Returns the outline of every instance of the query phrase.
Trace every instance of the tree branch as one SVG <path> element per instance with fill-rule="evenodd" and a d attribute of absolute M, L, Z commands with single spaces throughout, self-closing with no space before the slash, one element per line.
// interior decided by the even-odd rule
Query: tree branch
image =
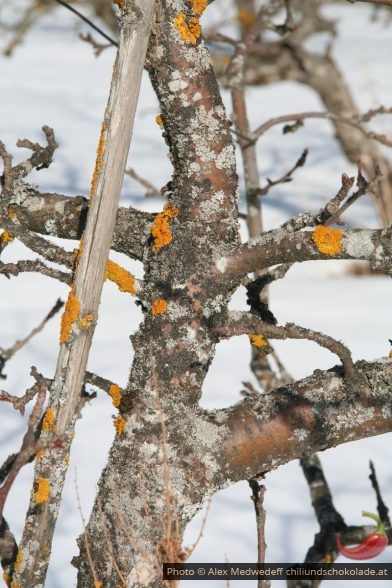
<path fill-rule="evenodd" d="M 213 452 L 222 470 L 216 479 L 236 481 L 247 479 L 295 459 L 347 442 L 392 431 L 392 390 L 389 384 L 392 377 L 392 361 L 387 358 L 371 362 L 360 361 L 355 364 L 355 371 L 366 381 L 371 392 L 359 389 L 356 393 L 346 387 L 340 368 L 323 371 L 318 370 L 309 377 L 260 396 L 251 395 L 233 407 L 210 413 L 217 424 L 221 423 L 221 441 Z"/>
<path fill-rule="evenodd" d="M 1 202 L 0 225 L 8 227 L 11 233 L 14 227 L 19 228 L 24 232 L 30 231 L 44 235 L 49 235 L 66 239 L 80 239 L 85 228 L 89 204 L 88 200 L 82 196 L 71 197 L 55 193 L 42 193 L 29 184 L 20 181 L 10 187 L 9 196 L 3 192 Z M 127 208 L 120 207 L 117 212 L 116 221 L 111 248 L 115 250 L 126 254 L 136 259 L 141 260 L 155 215 L 141 211 L 131 207 Z"/>
<path fill-rule="evenodd" d="M 222 324 L 220 324 L 220 316 L 213 319 L 217 326 L 213 328 L 214 333 L 224 338 L 246 334 L 260 335 L 264 339 L 272 338 L 273 339 L 305 339 L 313 341 L 337 355 L 341 359 L 347 378 L 351 379 L 355 379 L 355 370 L 350 351 L 340 342 L 322 333 L 314 331 L 289 323 L 283 326 L 268 323 L 261 320 L 255 314 L 244 312 L 232 311 L 222 318 Z M 262 345 L 266 345 L 266 342 L 262 341 Z"/>
<path fill-rule="evenodd" d="M 320 246 L 316 231 L 301 231 L 292 233 L 279 229 L 272 230 L 239 246 L 232 255 L 217 260 L 215 266 L 215 272 L 217 276 L 224 274 L 229 275 L 234 279 L 240 279 L 245 275 L 259 269 L 282 263 L 289 263 L 309 260 L 360 259 L 370 261 L 372 268 L 381 272 L 390 273 L 392 269 L 391 261 L 392 249 L 391 239 L 392 227 L 380 230 L 355 229 L 353 230 L 325 229 L 334 233 L 325 233 L 327 241 L 330 235 L 332 240 L 336 238 L 336 252 L 332 254 L 333 248 Z"/>

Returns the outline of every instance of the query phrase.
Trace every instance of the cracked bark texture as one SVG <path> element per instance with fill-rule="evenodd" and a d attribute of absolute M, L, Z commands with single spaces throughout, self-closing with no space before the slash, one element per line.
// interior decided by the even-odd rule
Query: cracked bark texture
<path fill-rule="evenodd" d="M 205 411 L 198 406 L 203 384 L 220 338 L 216 328 L 216 319 L 223 318 L 232 294 L 246 274 L 280 263 L 314 259 L 351 258 L 370 260 L 378 271 L 391 272 L 391 229 L 340 231 L 340 251 L 332 256 L 319 250 L 309 230 L 293 230 L 309 226 L 305 222 L 270 231 L 241 244 L 238 221 L 238 190 L 234 151 L 230 129 L 206 46 L 197 26 L 203 1 L 163 0 L 157 6 L 147 60 L 150 77 L 160 103 L 164 137 L 169 147 L 174 170 L 168 202 L 163 212 L 156 215 L 121 211 L 117 215 L 117 229 L 122 216 L 127 235 L 114 237 L 113 248 L 123 247 L 126 253 L 144 262 L 144 278 L 138 291 L 145 317 L 137 332 L 131 337 L 135 353 L 129 380 L 121 398 L 116 426 L 117 434 L 99 483 L 97 496 L 85 533 L 78 539 L 80 554 L 72 560 L 78 571 L 77 587 L 164 588 L 160 567 L 163 561 L 182 561 L 188 557 L 181 544 L 184 528 L 204 502 L 218 489 L 322 449 L 392 430 L 392 362 L 389 358 L 372 362 L 358 362 L 354 367 L 358 388 L 340 366 L 328 371 L 317 371 L 306 379 L 275 389 L 269 395 L 251 396 L 225 410 Z M 52 234 L 62 230 L 71 237 L 80 231 L 86 202 L 80 197 L 71 202 L 61 195 L 43 195 L 24 187 L 26 197 L 17 204 L 11 218 L 4 212 L 6 223 L 20 222 L 22 228 Z M 40 203 L 38 209 L 22 211 L 29 200 Z M 42 580 L 32 580 L 28 588 L 42 587 Z M 156 301 L 164 302 L 162 313 L 155 312 Z M 44 553 L 48 547 L 43 538 L 37 547 Z M 138 243 L 136 226 L 139 221 L 143 231 Z M 62 229 L 58 214 L 68 215 Z M 54 221 L 51 226 L 45 224 L 45 214 Z"/>

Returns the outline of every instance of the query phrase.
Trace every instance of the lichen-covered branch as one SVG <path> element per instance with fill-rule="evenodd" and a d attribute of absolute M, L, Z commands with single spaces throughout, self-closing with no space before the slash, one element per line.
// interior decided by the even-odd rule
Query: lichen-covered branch
<path fill-rule="evenodd" d="M 31 232 L 73 240 L 80 239 L 85 228 L 88 210 L 88 200 L 82 196 L 69 197 L 61 194 L 40 192 L 34 187 L 26 183 L 19 181 L 10 188 L 9 197 L 3 193 L 1 198 L 0 219 L 0 226 L 7 226 L 12 234 L 14 229 L 20 229 L 23 233 Z M 141 261 L 149 233 L 149 229 L 156 215 L 143 212 L 131 207 L 127 208 L 121 207 L 117 211 L 116 222 L 111 247 L 115 250 L 126 254 Z"/>
<path fill-rule="evenodd" d="M 387 273 L 391 273 L 391 240 L 392 228 L 378 230 L 358 229 L 349 230 L 333 229 L 328 227 L 320 226 L 312 231 L 289 232 L 282 229 L 272 230 L 238 247 L 232 256 L 216 259 L 216 275 L 225 274 L 233 277 L 240 277 L 257 269 L 271 266 L 280 263 L 289 263 L 310 260 L 349 259 L 359 259 L 369 261 L 372 268 L 378 271 Z"/>
<path fill-rule="evenodd" d="M 277 339 L 286 339 L 290 338 L 299 339 L 305 339 L 313 341 L 337 355 L 341 359 L 347 378 L 355 378 L 355 370 L 350 351 L 340 342 L 322 333 L 307 329 L 294 324 L 288 324 L 280 326 L 263 321 L 258 317 L 251 313 L 232 311 L 222 318 L 222 323 L 219 316 L 214 319 L 215 326 L 214 331 L 219 337 L 226 338 L 246 334 L 248 334 L 253 345 L 257 347 L 269 347 L 266 339 L 270 338 Z"/>
<path fill-rule="evenodd" d="M 214 423 L 222 423 L 222 441 L 216 449 L 216 456 L 221 466 L 222 482 L 227 475 L 232 481 L 246 479 L 292 460 L 345 442 L 389 432 L 392 426 L 392 390 L 390 384 L 392 373 L 392 361 L 388 357 L 374 362 L 357 362 L 354 367 L 360 377 L 367 381 L 368 389 L 349 390 L 338 367 L 325 372 L 318 370 L 308 378 L 277 389 L 267 395 L 251 395 L 231 408 L 214 412 Z"/>

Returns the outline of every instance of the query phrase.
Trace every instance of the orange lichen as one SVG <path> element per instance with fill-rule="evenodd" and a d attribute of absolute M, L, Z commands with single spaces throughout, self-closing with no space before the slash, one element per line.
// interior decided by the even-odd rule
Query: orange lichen
<path fill-rule="evenodd" d="M 35 457 L 37 461 L 41 459 L 44 456 L 45 452 L 44 450 L 41 450 L 36 453 Z"/>
<path fill-rule="evenodd" d="M 22 554 L 19 551 L 16 556 L 16 559 L 14 565 L 14 572 L 18 572 L 20 568 L 23 558 Z"/>
<path fill-rule="evenodd" d="M 201 34 L 201 27 L 199 23 L 199 19 L 197 17 L 193 17 L 187 20 L 185 13 L 181 12 L 174 18 L 174 25 L 180 35 L 181 39 L 185 42 L 189 42 L 194 45 Z"/>
<path fill-rule="evenodd" d="M 120 435 L 124 432 L 126 426 L 126 422 L 125 418 L 120 415 L 115 419 L 114 423 L 116 431 L 117 434 Z"/>
<path fill-rule="evenodd" d="M 161 115 L 157 115 L 156 118 L 156 123 L 161 126 L 163 126 L 164 122 L 164 120 L 162 116 Z"/>
<path fill-rule="evenodd" d="M 105 279 L 112 281 L 117 285 L 120 291 L 124 292 L 128 292 L 132 294 L 132 295 L 136 295 L 136 284 L 135 279 L 132 274 L 116 263 L 110 260 L 108 260 L 106 267 Z"/>
<path fill-rule="evenodd" d="M 16 211 L 12 208 L 10 208 L 12 207 L 8 208 L 7 213 L 8 217 L 11 218 L 15 218 L 16 216 Z"/>
<path fill-rule="evenodd" d="M 55 414 L 52 408 L 48 407 L 45 413 L 42 423 L 42 430 L 47 432 L 56 430 L 55 423 Z"/>
<path fill-rule="evenodd" d="M 80 302 L 78 298 L 75 294 L 75 288 L 73 284 L 69 293 L 64 312 L 61 319 L 60 342 L 64 343 L 68 341 L 72 330 L 73 324 L 77 321 L 80 310 Z"/>
<path fill-rule="evenodd" d="M 113 0 L 113 4 L 117 5 L 122 12 L 126 12 L 126 0 Z"/>
<path fill-rule="evenodd" d="M 33 494 L 33 498 L 35 502 L 39 505 L 44 503 L 48 500 L 50 493 L 50 484 L 48 479 L 43 477 L 39 477 L 34 481 L 37 486 L 37 490 Z"/>
<path fill-rule="evenodd" d="M 194 12 L 199 16 L 203 13 L 207 6 L 207 0 L 190 0 L 191 3 L 193 7 Z"/>
<path fill-rule="evenodd" d="M 107 124 L 106 122 L 103 122 L 101 128 L 101 132 L 97 150 L 95 167 L 94 170 L 91 184 L 90 199 L 94 196 L 98 179 L 104 165 L 104 152 L 106 140 Z"/>
<path fill-rule="evenodd" d="M 335 229 L 323 226 L 317 226 L 312 233 L 312 239 L 316 245 L 317 248 L 321 253 L 332 256 L 339 254 L 341 250 L 341 246 L 342 232 L 340 229 Z"/>
<path fill-rule="evenodd" d="M 76 267 L 78 264 L 83 251 L 84 243 L 83 239 L 81 239 L 78 248 L 74 250 L 75 263 Z"/>
<path fill-rule="evenodd" d="M 16 581 L 12 581 L 11 586 L 11 588 L 21 588 L 21 587 L 20 583 Z"/>
<path fill-rule="evenodd" d="M 10 585 L 11 577 L 10 575 L 5 572 L 3 572 L 3 579 L 4 581 L 7 585 L 8 586 Z"/>
<path fill-rule="evenodd" d="M 122 390 L 117 384 L 112 384 L 109 389 L 109 394 L 112 399 L 112 403 L 114 407 L 118 408 L 120 404 L 122 396 L 123 391 Z"/>
<path fill-rule="evenodd" d="M 241 9 L 243 10 L 239 10 L 236 16 L 237 21 L 241 23 L 244 27 L 248 28 L 252 25 L 253 25 L 256 19 L 256 15 L 250 11 L 249 10 Z"/>
<path fill-rule="evenodd" d="M 259 348 L 268 346 L 268 344 L 267 342 L 262 335 L 249 335 L 249 338 L 252 345 Z"/>
<path fill-rule="evenodd" d="M 101 581 L 99 580 L 95 580 L 94 583 L 94 588 L 103 588 L 103 585 Z"/>
<path fill-rule="evenodd" d="M 78 325 L 79 323 L 80 328 L 85 329 L 89 328 L 92 323 L 94 319 L 94 315 L 91 313 L 84 316 L 84 317 L 80 319 Z"/>
<path fill-rule="evenodd" d="M 7 244 L 12 241 L 13 241 L 14 237 L 6 230 L 4 230 L 0 236 L 0 240 L 2 244 Z"/>
<path fill-rule="evenodd" d="M 153 238 L 152 251 L 155 252 L 167 245 L 170 244 L 173 238 L 171 232 L 170 227 L 169 220 L 178 216 L 179 212 L 178 208 L 175 207 L 170 203 L 166 205 L 163 211 L 157 215 L 151 229 L 151 233 Z"/>
<path fill-rule="evenodd" d="M 167 312 L 168 305 L 166 301 L 162 299 L 158 299 L 153 302 L 151 309 L 151 313 L 154 315 L 158 315 L 163 314 Z"/>

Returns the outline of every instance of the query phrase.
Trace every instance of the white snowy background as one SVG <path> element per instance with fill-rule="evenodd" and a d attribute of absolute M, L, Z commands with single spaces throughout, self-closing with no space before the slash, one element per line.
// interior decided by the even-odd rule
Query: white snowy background
<path fill-rule="evenodd" d="M 29 181 L 38 185 L 41 191 L 88 195 L 100 126 L 110 82 L 114 52 L 111 48 L 95 59 L 91 47 L 79 40 L 76 32 L 89 30 L 61 7 L 40 21 L 11 58 L 0 57 L 0 138 L 19 160 L 27 154 L 14 146 L 19 137 L 42 142 L 41 125 L 53 126 L 59 146 L 50 169 L 29 175 Z M 307 262 L 291 269 L 286 279 L 271 285 L 271 307 L 281 323 L 292 321 L 341 339 L 351 349 L 355 360 L 362 358 L 370 360 L 387 355 L 392 334 L 390 302 L 391 284 L 389 277 L 347 277 L 347 262 Z M 274 227 L 301 210 L 317 210 L 338 190 L 341 172 L 355 174 L 355 168 L 344 159 L 327 121 L 309 121 L 298 133 L 283 136 L 280 128 L 273 128 L 258 144 L 262 176 L 276 178 L 293 165 L 305 146 L 310 149 L 307 165 L 296 173 L 294 182 L 276 188 L 265 198 L 265 228 Z M 83 528 L 75 491 L 76 478 L 84 517 L 88 519 L 98 480 L 114 435 L 112 402 L 101 392 L 83 411 L 83 418 L 79 421 L 46 585 L 50 588 L 67 588 L 75 585 L 76 572 L 69 561 L 77 552 L 75 540 Z M 359 3 L 330 7 L 327 12 L 339 21 L 339 36 L 333 48 L 361 110 L 392 103 L 391 46 L 391 26 L 369 22 L 370 7 Z M 376 511 L 376 500 L 368 478 L 370 458 L 375 462 L 385 501 L 392 506 L 391 434 L 331 448 L 320 455 L 337 507 L 350 525 L 369 522 L 361 517 L 362 509 Z M 301 562 L 318 529 L 310 502 L 308 489 L 297 461 L 269 473 L 266 478 L 267 562 Z M 254 562 L 256 558 L 255 521 L 248 483 L 244 482 L 219 492 L 213 499 L 203 536 L 192 556 L 190 562 Z M 130 338 L 142 317 L 132 298 L 106 282 L 88 369 L 125 386 L 132 357 Z M 42 276 L 25 275 L 9 280 L 0 276 L 0 345 L 6 348 L 23 337 L 43 318 L 59 296 L 65 299 L 68 288 Z M 161 131 L 154 119 L 160 110 L 146 75 L 143 81 L 128 164 L 160 188 L 170 179 L 171 169 Z M 209 408 L 228 406 L 240 399 L 241 381 L 255 381 L 249 369 L 249 345 L 245 337 L 221 343 L 205 383 L 202 405 Z M 0 386 L 13 394 L 22 394 L 32 383 L 29 371 L 32 364 L 47 377 L 53 376 L 58 350 L 59 315 L 6 365 L 7 378 Z M 272 116 L 323 107 L 312 91 L 290 82 L 262 89 L 248 89 L 249 114 L 254 127 Z M 326 369 L 336 364 L 336 357 L 311 342 L 276 342 L 276 347 L 289 371 L 299 379 L 317 368 Z M 26 466 L 19 476 L 6 503 L 5 515 L 19 541 L 32 481 L 32 466 Z M 0 463 L 20 446 L 26 422 L 6 402 L 0 406 Z M 140 186 L 126 176 L 120 204 L 158 212 L 162 207 L 162 201 L 145 197 Z M 370 198 L 365 197 L 346 214 L 347 226 L 374 227 L 378 225 Z M 3 262 L 36 257 L 16 241 L 5 250 Z M 205 23 L 227 14 L 227 1 L 216 0 L 203 18 Z M 204 518 L 201 511 L 186 531 L 185 546 L 193 545 Z M 129 262 L 123 255 L 113 253 L 112 257 L 142 277 L 142 264 Z M 374 125 L 392 136 L 392 117 L 385 117 Z M 355 587 L 355 581 L 325 581 L 324 588 Z M 191 582 L 189 586 L 220 588 L 226 585 L 225 581 Z M 232 308 L 246 308 L 244 294 L 238 291 L 232 302 Z M 256 581 L 231 581 L 232 588 L 256 586 Z M 392 562 L 391 546 L 375 561 Z M 7 17 L 4 0 L 0 0 L 0 19 Z M 366 586 L 382 586 L 388 583 L 366 581 Z M 231 112 L 229 96 L 223 93 L 227 109 Z M 67 248 L 75 248 L 76 243 L 64 243 Z M 281 587 L 285 583 L 274 581 L 272 586 Z"/>

